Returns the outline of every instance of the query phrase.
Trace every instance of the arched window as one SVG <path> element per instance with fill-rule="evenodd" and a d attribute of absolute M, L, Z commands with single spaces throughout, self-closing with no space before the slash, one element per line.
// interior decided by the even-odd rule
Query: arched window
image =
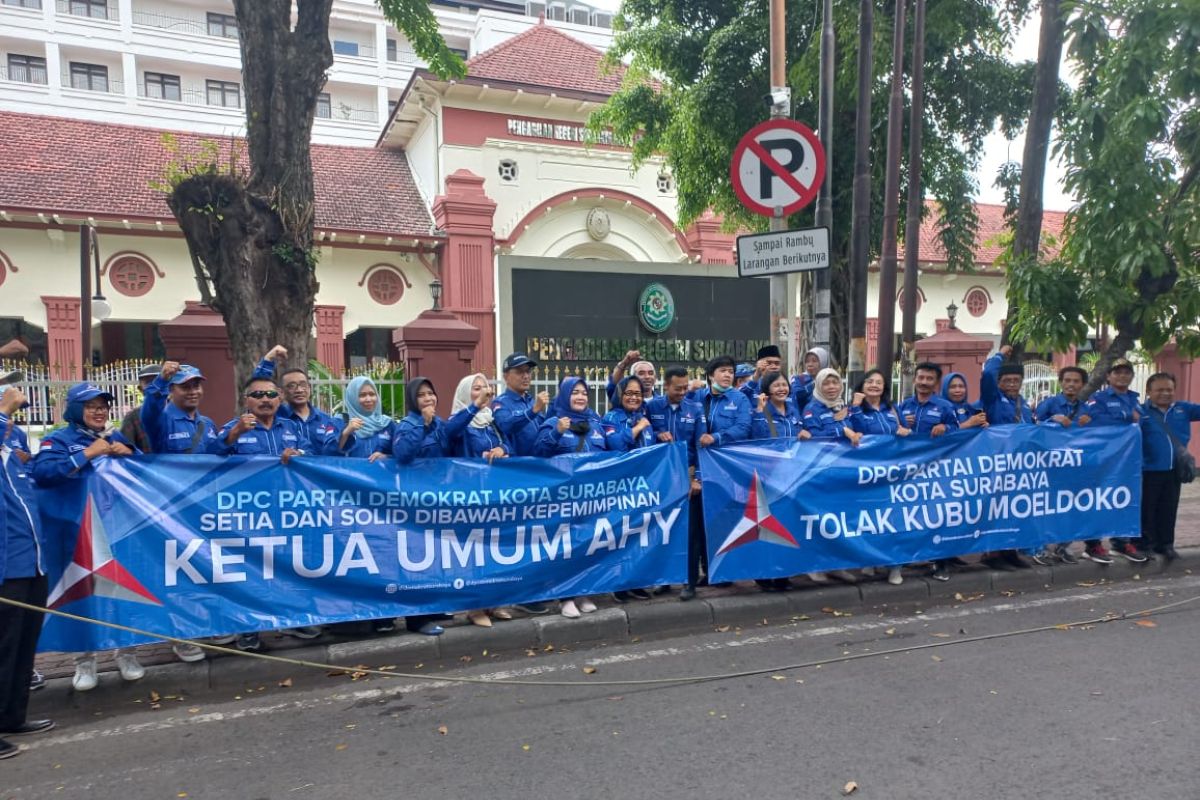
<path fill-rule="evenodd" d="M 405 280 L 399 271 L 388 265 L 378 265 L 370 274 L 366 281 L 368 293 L 373 300 L 382 305 L 393 305 L 401 299 L 405 290 Z"/>
<path fill-rule="evenodd" d="M 977 318 L 983 316 L 991 304 L 991 300 L 986 290 L 981 287 L 973 287 L 967 293 L 964 299 L 964 304 L 969 314 L 973 317 Z"/>
<path fill-rule="evenodd" d="M 128 297 L 140 297 L 149 293 L 154 287 L 156 280 L 156 271 L 146 258 L 135 254 L 122 254 L 112 260 L 107 269 L 110 283 L 117 292 Z"/>

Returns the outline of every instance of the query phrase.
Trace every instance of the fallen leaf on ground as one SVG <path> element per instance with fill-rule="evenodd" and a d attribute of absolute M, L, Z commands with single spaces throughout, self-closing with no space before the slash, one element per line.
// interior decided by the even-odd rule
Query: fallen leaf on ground
<path fill-rule="evenodd" d="M 292 678 L 288 677 L 283 679 L 278 682 L 278 686 L 282 688 L 288 688 L 292 687 L 293 683 Z"/>
<path fill-rule="evenodd" d="M 597 670 L 594 666 L 586 666 L 581 669 L 586 674 L 595 674 Z"/>
<path fill-rule="evenodd" d="M 199 713 L 201 709 L 198 707 L 187 708 L 188 713 L 192 714 Z"/>
<path fill-rule="evenodd" d="M 931 657 L 933 661 L 938 662 L 942 662 L 943 658 L 939 656 L 935 655 Z"/>
<path fill-rule="evenodd" d="M 771 679 L 777 681 L 782 681 L 786 680 L 786 677 L 782 675 L 773 675 L 772 674 Z"/>
<path fill-rule="evenodd" d="M 527 657 L 535 657 L 537 654 L 535 650 L 531 649 L 526 649 L 525 653 Z"/>
<path fill-rule="evenodd" d="M 895 634 L 895 628 L 889 628 L 885 630 L 885 634 L 890 636 Z"/>
<path fill-rule="evenodd" d="M 523 751 L 528 751 L 532 748 L 529 744 L 522 744 L 521 747 Z"/>
<path fill-rule="evenodd" d="M 469 663 L 473 660 L 472 656 L 468 655 L 460 656 L 459 660 L 464 663 Z"/>
<path fill-rule="evenodd" d="M 161 697 L 157 691 L 151 690 L 149 694 L 149 699 L 153 702 L 159 702 L 161 699 Z"/>
<path fill-rule="evenodd" d="M 858 790 L 859 786 L 855 781 L 848 781 L 844 786 L 841 793 L 845 796 L 852 794 Z"/>
<path fill-rule="evenodd" d="M 1097 582 L 1093 581 L 1077 581 L 1075 585 L 1082 587 L 1093 587 L 1097 585 Z"/>
<path fill-rule="evenodd" d="M 341 751 L 347 749 L 348 745 L 344 743 L 340 743 L 335 746 L 335 750 L 337 751 Z"/>
<path fill-rule="evenodd" d="M 963 601 L 965 599 L 963 594 L 960 592 L 956 592 L 953 596 L 955 600 L 959 601 Z"/>
<path fill-rule="evenodd" d="M 1149 628 L 1153 628 L 1157 627 L 1157 623 L 1151 620 L 1147 619 L 1140 619 L 1135 621 L 1135 624 L 1139 626 Z"/>
<path fill-rule="evenodd" d="M 544 652 L 550 652 L 554 651 L 555 648 L 553 644 L 547 644 L 543 649 Z"/>
<path fill-rule="evenodd" d="M 930 633 L 931 636 L 938 638 L 950 638 L 950 634 L 945 633 L 941 632 Z"/>
<path fill-rule="evenodd" d="M 444 725 L 437 727 L 437 732 L 441 735 L 448 735 L 448 727 Z"/>
<path fill-rule="evenodd" d="M 722 633 L 727 632 L 731 629 L 729 625 L 721 625 L 716 628 L 716 631 Z"/>

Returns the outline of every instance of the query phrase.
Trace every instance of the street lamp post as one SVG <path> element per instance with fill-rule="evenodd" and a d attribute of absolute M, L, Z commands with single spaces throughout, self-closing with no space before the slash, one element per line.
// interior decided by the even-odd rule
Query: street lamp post
<path fill-rule="evenodd" d="M 80 299 L 81 347 L 81 377 L 86 378 L 92 359 L 92 319 L 102 322 L 111 316 L 112 309 L 101 290 L 100 262 L 98 234 L 90 225 L 80 225 L 80 278 L 81 282 Z"/>
<path fill-rule="evenodd" d="M 437 311 L 441 310 L 440 300 L 442 292 L 442 284 L 439 278 L 434 278 L 429 287 L 433 303 L 432 310 Z"/>
<path fill-rule="evenodd" d="M 956 317 L 958 309 L 957 305 L 952 301 L 947 307 L 947 312 L 949 323 L 949 329 L 956 329 Z"/>

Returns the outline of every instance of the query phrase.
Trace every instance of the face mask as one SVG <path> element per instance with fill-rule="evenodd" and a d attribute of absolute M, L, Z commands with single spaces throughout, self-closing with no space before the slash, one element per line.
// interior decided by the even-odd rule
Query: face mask
<path fill-rule="evenodd" d="M 725 387 L 715 383 L 714 382 L 711 386 L 712 393 L 719 396 L 724 394 L 728 391 L 733 388 L 732 386 L 728 387 Z"/>

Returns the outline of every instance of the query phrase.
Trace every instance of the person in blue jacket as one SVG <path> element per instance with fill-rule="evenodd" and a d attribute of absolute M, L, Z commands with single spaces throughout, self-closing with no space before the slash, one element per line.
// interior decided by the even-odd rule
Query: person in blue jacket
<path fill-rule="evenodd" d="M 978 404 L 969 401 L 969 387 L 965 376 L 957 371 L 948 374 L 943 378 L 941 386 L 941 395 L 950 405 L 954 411 L 958 429 L 986 428 L 988 424 L 986 414 Z"/>
<path fill-rule="evenodd" d="M 1130 388 L 1134 374 L 1132 364 L 1122 357 L 1114 360 L 1107 370 L 1107 386 L 1091 395 L 1084 403 L 1078 418 L 1078 425 L 1092 427 L 1126 426 L 1139 424 L 1142 410 L 1139 394 Z M 1149 558 L 1132 540 L 1122 537 L 1114 537 L 1110 540 L 1111 552 L 1133 563 L 1145 563 Z"/>
<path fill-rule="evenodd" d="M 620 404 L 608 412 L 602 420 L 608 450 L 620 452 L 653 445 L 656 440 L 652 425 L 645 412 L 645 407 L 642 381 L 634 375 L 622 379 L 618 382 L 616 395 Z"/>
<path fill-rule="evenodd" d="M 607 444 L 603 423 L 598 414 L 590 408 L 588 386 L 582 378 L 572 376 L 563 380 L 555 397 L 548 416 L 540 430 L 534 451 L 535 455 L 549 457 L 565 454 L 584 453 L 607 450 Z M 561 599 L 560 612 L 566 618 L 575 619 L 586 613 L 593 613 L 596 609 L 595 603 L 588 596 Z"/>
<path fill-rule="evenodd" d="M 935 438 L 958 428 L 957 415 L 950 402 L 937 395 L 942 376 L 942 369 L 938 364 L 931 362 L 917 363 L 914 369 L 913 386 L 914 394 L 900 402 L 898 411 L 906 426 L 911 429 L 914 436 Z"/>
<path fill-rule="evenodd" d="M 392 446 L 393 454 L 399 464 L 408 465 L 418 458 L 436 458 L 453 456 L 459 452 L 463 435 L 472 419 L 483 404 L 471 404 L 451 416 L 449 420 L 443 420 L 436 415 L 438 399 L 435 387 L 429 379 L 417 376 L 407 380 L 405 387 L 406 407 L 409 411 L 396 427 Z"/>
<path fill-rule="evenodd" d="M 891 402 L 889 381 L 882 371 L 875 368 L 865 373 L 854 392 L 850 407 L 849 420 L 851 428 L 860 434 L 909 436 L 913 431 L 904 425 L 898 411 Z"/>
<path fill-rule="evenodd" d="M 218 453 L 223 451 L 219 442 L 218 428 L 210 418 L 201 414 L 199 408 L 204 395 L 204 377 L 196 367 L 168 360 L 162 366 L 160 374 L 146 387 L 140 411 L 142 427 L 154 453 L 169 454 L 192 453 Z"/>
<path fill-rule="evenodd" d="M 346 419 L 337 435 L 327 437 L 322 445 L 322 452 L 327 455 L 366 458 L 371 462 L 389 457 L 392 452 L 392 443 L 397 423 L 389 416 L 382 413 L 377 386 L 369 376 L 356 376 L 348 382 L 343 397 Z"/>
<path fill-rule="evenodd" d="M 538 393 L 536 397 L 530 395 L 529 390 L 532 378 L 532 371 L 538 363 L 524 353 L 515 352 L 506 357 L 501 370 L 506 388 L 493 402 L 491 407 L 497 427 L 504 437 L 512 456 L 532 456 L 539 429 L 545 418 L 545 413 L 549 403 L 549 395 L 545 391 Z M 544 609 L 536 613 L 547 613 Z"/>
<path fill-rule="evenodd" d="M 748 363 L 738 363 L 735 368 L 735 388 L 744 393 L 752 405 L 758 393 L 754 391 L 754 387 L 750 385 L 755 374 L 755 370 L 754 366 Z"/>
<path fill-rule="evenodd" d="M 648 400 L 656 395 L 657 385 L 657 376 L 655 368 L 652 362 L 644 360 L 638 350 L 629 350 L 625 355 L 622 360 L 615 365 L 608 378 L 606 386 L 606 394 L 610 407 L 617 407 L 621 404 L 618 392 L 618 384 L 626 375 L 626 371 L 638 378 L 642 385 L 644 398 Z"/>
<path fill-rule="evenodd" d="M 985 413 L 990 426 L 1010 424 L 1032 424 L 1034 420 L 1032 412 L 1021 393 L 1024 377 L 1024 367 L 1019 363 L 1007 361 L 1013 351 L 1011 345 L 1004 345 L 985 361 L 981 377 L 980 406 Z"/>
<path fill-rule="evenodd" d="M 782 374 L 776 371 L 766 374 L 758 385 L 762 392 L 754 399 L 755 407 L 751 421 L 751 438 L 756 439 L 784 438 L 788 439 L 805 438 L 800 411 L 791 398 L 790 384 Z"/>
<path fill-rule="evenodd" d="M 1142 546 L 1169 562 L 1179 558 L 1174 546 L 1176 521 L 1182 482 L 1175 470 L 1176 452 L 1186 452 L 1190 439 L 1192 422 L 1200 421 L 1200 404 L 1175 400 L 1176 380 L 1170 373 L 1160 372 L 1150 376 L 1146 384 L 1148 399 L 1142 409 L 1140 420 L 1143 454 L 1143 486 L 1141 508 Z"/>
<path fill-rule="evenodd" d="M 1034 415 L 1038 424 L 1051 427 L 1066 428 L 1077 427 L 1083 405 L 1080 394 L 1088 379 L 1088 373 L 1083 368 L 1076 366 L 1064 366 L 1058 373 L 1060 392 L 1041 401 L 1036 408 Z M 1033 556 L 1034 561 L 1047 566 L 1057 560 L 1066 563 L 1077 563 L 1078 559 L 1069 551 L 1070 542 L 1063 542 L 1056 545 L 1048 545 Z M 1102 565 L 1112 563 L 1112 558 L 1100 539 L 1085 540 L 1083 556 Z"/>
<path fill-rule="evenodd" d="M 334 417 L 311 404 L 312 388 L 306 369 L 292 368 L 284 371 L 279 377 L 283 392 L 283 402 L 276 413 L 278 417 L 291 420 L 304 428 L 311 446 L 317 451 L 323 451 L 331 439 L 336 445 L 341 433 L 341 423 Z M 277 362 L 287 358 L 288 352 L 282 345 L 276 345 L 262 357 L 252 376 L 274 380 Z"/>
<path fill-rule="evenodd" d="M 826 368 L 819 371 L 814 381 L 814 389 L 812 397 L 802 414 L 802 422 L 807 433 L 813 439 L 845 439 L 856 447 L 863 436 L 851 427 L 849 419 L 849 409 L 843 400 L 843 382 L 839 373 L 834 368 Z"/>
<path fill-rule="evenodd" d="M 53 432 L 43 440 L 32 463 L 33 480 L 40 487 L 54 487 L 85 476 L 92 469 L 95 461 L 107 457 L 127 457 L 137 453 L 136 448 L 111 426 L 109 416 L 112 405 L 112 395 L 87 382 L 74 385 L 68 392 L 63 417 L 68 427 Z M 89 691 L 97 686 L 97 661 L 95 652 L 77 654 L 72 685 L 76 691 Z M 119 649 L 114 651 L 120 675 L 128 682 L 143 678 L 146 672 L 132 651 Z"/>
<path fill-rule="evenodd" d="M 48 594 L 48 582 L 41 558 L 40 527 L 36 499 L 24 451 L 13 448 L 23 437 L 12 437 L 13 415 L 25 402 L 25 395 L 16 386 L 8 386 L 0 396 L 0 597 L 40 607 L 45 607 Z M 44 614 L 0 604 L 0 735 L 27 735 L 51 730 L 55 724 L 49 719 L 27 719 L 27 712 L 30 689 L 33 678 L 36 647 Z M 0 760 L 20 753 L 18 746 L 0 738 Z"/>
<path fill-rule="evenodd" d="M 814 347 L 805 353 L 802 360 L 803 372 L 791 378 L 791 387 L 794 401 L 799 409 L 803 410 L 808 404 L 812 398 L 815 377 L 821 370 L 831 366 L 831 359 L 829 351 L 823 347 Z"/>
<path fill-rule="evenodd" d="M 764 393 L 761 383 L 767 374 L 782 372 L 782 357 L 780 349 L 777 345 L 770 344 L 762 347 L 758 350 L 753 375 L 741 388 L 745 392 L 753 407 L 757 404 L 758 396 Z M 792 389 L 789 382 L 789 396 L 791 395 Z"/>
<path fill-rule="evenodd" d="M 277 414 L 280 404 L 281 393 L 273 380 L 265 378 L 252 378 L 243 387 L 242 395 L 244 406 L 243 413 L 227 422 L 218 433 L 219 444 L 216 453 L 223 455 L 266 455 L 279 456 L 281 463 L 286 464 L 293 457 L 303 455 L 311 446 L 304 427 L 291 420 L 280 418 Z"/>

